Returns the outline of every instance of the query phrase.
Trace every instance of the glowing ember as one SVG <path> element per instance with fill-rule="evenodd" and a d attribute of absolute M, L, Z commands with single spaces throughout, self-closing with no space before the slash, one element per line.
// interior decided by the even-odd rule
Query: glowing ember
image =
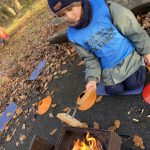
<path fill-rule="evenodd" d="M 85 141 L 81 141 L 78 139 L 74 144 L 74 146 L 72 150 L 102 150 L 102 146 L 99 142 L 99 146 L 97 146 L 97 143 L 95 138 L 89 135 L 89 133 L 87 133 Z"/>

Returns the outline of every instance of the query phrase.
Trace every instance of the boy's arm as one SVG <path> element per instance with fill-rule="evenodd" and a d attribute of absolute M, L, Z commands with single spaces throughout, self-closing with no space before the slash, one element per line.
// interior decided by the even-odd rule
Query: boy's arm
<path fill-rule="evenodd" d="M 86 82 L 93 81 L 93 80 L 97 82 L 99 82 L 101 77 L 101 68 L 99 60 L 91 53 L 87 50 L 80 46 L 76 46 L 76 50 L 78 54 L 84 62 L 86 66 L 85 73 L 85 78 Z"/>
<path fill-rule="evenodd" d="M 150 54 L 150 39 L 146 31 L 141 28 L 143 27 L 141 27 L 133 13 L 128 9 L 114 2 L 109 2 L 110 4 L 110 10 L 112 18 L 113 23 L 121 33 L 129 39 L 133 44 L 136 50 L 139 54 L 143 56 L 144 55 Z"/>

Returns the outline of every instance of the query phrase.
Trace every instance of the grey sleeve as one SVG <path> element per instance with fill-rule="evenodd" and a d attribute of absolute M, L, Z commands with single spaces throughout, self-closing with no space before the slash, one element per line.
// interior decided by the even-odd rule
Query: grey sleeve
<path fill-rule="evenodd" d="M 100 61 L 94 56 L 95 55 L 91 53 L 87 50 L 80 46 L 76 46 L 76 51 L 77 53 L 84 62 L 86 66 L 85 73 L 85 81 L 87 82 L 93 80 L 97 81 L 98 82 L 100 81 L 101 75 L 101 70 Z"/>
<path fill-rule="evenodd" d="M 110 4 L 110 10 L 113 22 L 113 23 L 118 30 L 131 41 L 134 46 L 136 51 L 141 55 L 145 55 L 150 54 L 150 38 L 145 30 L 143 30 L 141 26 L 138 22 L 136 18 L 132 12 L 128 9 L 114 2 L 109 2 Z"/>

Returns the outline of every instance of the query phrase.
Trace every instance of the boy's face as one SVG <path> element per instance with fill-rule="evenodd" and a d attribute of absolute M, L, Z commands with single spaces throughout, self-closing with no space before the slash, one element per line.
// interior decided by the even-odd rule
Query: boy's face
<path fill-rule="evenodd" d="M 58 16 L 63 18 L 64 20 L 68 22 L 68 24 L 72 26 L 77 24 L 79 22 L 82 15 L 82 8 L 81 4 L 78 5 L 70 6 L 62 10 L 57 14 Z"/>

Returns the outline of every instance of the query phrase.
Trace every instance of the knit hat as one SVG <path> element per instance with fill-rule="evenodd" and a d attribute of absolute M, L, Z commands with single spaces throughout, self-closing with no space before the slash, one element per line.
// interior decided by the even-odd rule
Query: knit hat
<path fill-rule="evenodd" d="M 48 4 L 51 9 L 54 13 L 56 13 L 62 9 L 68 6 L 73 3 L 80 2 L 83 0 L 48 0 Z"/>

